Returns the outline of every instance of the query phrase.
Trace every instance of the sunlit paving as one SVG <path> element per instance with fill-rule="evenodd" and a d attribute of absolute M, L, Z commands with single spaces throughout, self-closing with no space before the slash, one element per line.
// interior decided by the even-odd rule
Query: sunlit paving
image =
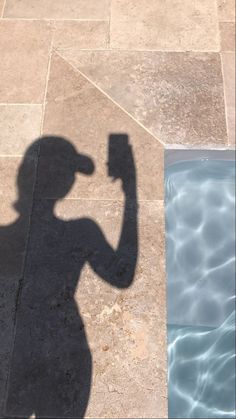
<path fill-rule="evenodd" d="M 235 0 L 0 0 L 0 338 L 0 419 L 230 419 L 236 416 L 235 353 L 235 16 Z"/>

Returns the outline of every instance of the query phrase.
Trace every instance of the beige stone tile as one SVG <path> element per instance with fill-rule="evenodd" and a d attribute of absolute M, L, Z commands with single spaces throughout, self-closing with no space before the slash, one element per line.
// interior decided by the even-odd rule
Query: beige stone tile
<path fill-rule="evenodd" d="M 2 16 L 4 4 L 5 3 L 4 0 L 0 0 L 0 18 Z"/>
<path fill-rule="evenodd" d="M 228 128 L 228 133 L 229 143 L 231 146 L 235 146 L 235 53 L 222 53 L 222 58 L 224 78 L 225 93 L 226 105 L 227 122 Z"/>
<path fill-rule="evenodd" d="M 235 0 L 218 0 L 218 8 L 219 20 L 222 21 L 231 21 L 235 20 Z"/>
<path fill-rule="evenodd" d="M 1 54 L 0 71 L 1 75 L 0 86 L 0 94 L 1 102 L 6 103 L 18 103 L 41 103 L 43 100 L 46 78 L 51 38 L 51 27 L 49 23 L 37 21 L 10 21 L 0 20 L 0 46 Z"/>
<path fill-rule="evenodd" d="M 94 361 L 93 384 L 90 401 L 86 417 L 109 417 L 113 418 L 138 417 L 167 418 L 167 412 L 166 357 L 167 351 L 166 340 L 166 309 L 164 259 L 164 211 L 162 202 L 146 202 L 140 204 L 139 219 L 139 256 L 133 285 L 128 289 L 121 292 L 110 288 L 98 277 L 94 278 L 92 270 L 87 266 L 82 275 L 75 299 L 85 319 L 85 326 Z M 122 206 L 115 203 L 101 203 L 95 207 L 92 202 L 83 205 L 75 202 L 70 205 L 64 202 L 57 207 L 58 214 L 66 214 L 72 218 L 86 216 L 96 221 L 109 241 L 114 247 L 118 245 L 122 215 Z M 94 285 L 93 302 L 91 298 L 91 281 Z M 105 395 L 101 401 L 101 391 Z"/>
<path fill-rule="evenodd" d="M 108 44 L 108 36 L 109 26 L 108 22 L 104 21 L 55 21 L 55 25 L 54 46 L 57 49 L 75 50 L 78 49 L 103 49 L 107 48 Z"/>
<path fill-rule="evenodd" d="M 224 98 L 220 56 L 215 53 L 183 53 L 149 52 L 101 51 L 95 52 L 78 51 L 74 53 L 66 52 L 63 56 L 84 73 L 111 97 L 153 133 L 158 138 L 166 144 L 180 144 L 186 146 L 215 147 L 225 145 L 227 138 L 224 111 Z"/>
<path fill-rule="evenodd" d="M 95 166 L 95 170 L 92 176 L 86 176 L 80 173 L 76 174 L 75 183 L 66 198 L 97 198 L 124 199 L 120 181 L 113 182 L 112 178 L 108 175 L 107 163 L 108 159 L 109 139 L 110 135 L 119 134 L 127 135 L 130 145 L 132 145 L 137 175 L 137 188 L 140 199 L 163 199 L 163 148 L 161 144 L 141 127 L 130 117 L 60 57 L 56 54 L 52 58 L 51 70 L 48 88 L 47 103 L 44 124 L 44 134 L 65 137 L 75 146 L 78 152 L 91 158 Z M 38 194 L 44 197 L 59 197 L 61 193 L 59 182 L 57 190 L 47 179 L 58 176 L 58 167 L 57 160 L 53 160 L 53 156 L 58 154 L 57 144 L 54 151 L 49 149 L 48 155 L 44 155 L 40 158 L 39 171 Z M 61 164 L 65 161 L 63 155 Z"/>
<path fill-rule="evenodd" d="M 0 155 L 23 155 L 28 147 L 36 138 L 40 136 L 40 128 L 42 113 L 42 105 L 0 105 L 0 124 L 1 128 L 0 135 Z"/>
<path fill-rule="evenodd" d="M 102 242 L 105 238 L 116 250 L 121 230 L 123 209 L 123 203 L 115 201 L 98 201 L 95 206 L 94 201 L 80 200 L 61 200 L 52 213 L 51 203 L 46 200 L 36 201 L 32 222 L 31 241 L 24 289 L 22 293 L 22 302 L 17 321 L 17 327 L 7 407 L 7 414 L 29 416 L 35 405 L 36 416 L 61 416 L 80 417 L 80 399 L 85 394 L 81 387 L 79 393 L 76 360 L 80 363 L 84 359 L 83 369 L 89 359 L 85 352 L 92 354 L 92 368 L 88 367 L 83 378 L 83 387 L 88 381 L 86 374 L 92 376 L 88 406 L 85 417 L 118 418 L 167 418 L 167 359 L 165 278 L 164 269 L 164 215 L 163 202 L 140 202 L 138 217 L 138 260 L 132 284 L 124 289 L 119 289 L 119 282 L 122 278 L 122 271 L 114 282 L 110 274 L 104 281 L 86 262 L 91 255 L 89 241 L 89 236 L 93 229 L 102 231 L 100 244 L 95 240 L 95 255 L 105 249 L 104 260 L 110 259 Z M 131 261 L 133 248 L 130 242 L 129 250 L 123 251 L 123 257 L 129 252 Z M 79 330 L 79 324 L 83 324 L 83 335 Z M 98 271 L 102 261 L 100 256 L 97 266 Z M 82 347 L 80 343 L 83 336 L 85 340 Z M 78 267 L 82 262 L 83 268 L 77 271 Z M 58 335 L 60 344 L 55 347 L 57 340 Z M 56 380 L 51 388 L 49 382 Z M 65 286 L 65 274 L 68 281 Z M 32 350 L 26 350 L 29 344 Z M 63 240 L 58 240 L 63 233 Z M 85 233 L 86 226 L 90 229 Z M 49 336 L 47 331 L 53 331 Z"/>
<path fill-rule="evenodd" d="M 233 22 L 220 22 L 220 26 L 221 44 L 221 50 L 224 51 L 230 51 L 234 52 L 235 50 L 235 23 Z"/>
<path fill-rule="evenodd" d="M 194 50 L 219 50 L 217 28 L 217 10 L 215 4 L 212 0 L 195 0 L 193 3 L 188 0 L 167 0 L 164 2 L 161 0 L 150 0 L 147 4 L 147 0 L 139 0 L 138 2 L 133 0 L 112 0 L 111 5 L 111 45 L 113 48 L 126 49 L 179 50 L 177 51 Z"/>
<path fill-rule="evenodd" d="M 16 0 L 7 0 L 7 4 L 5 10 L 4 17 L 33 18 L 41 19 L 39 18 L 56 19 L 108 19 L 109 15 L 109 0 L 101 0 L 97 1 L 91 0 L 66 0 L 68 1 L 60 0 L 30 0 L 32 1 L 24 0 L 20 1 Z"/>

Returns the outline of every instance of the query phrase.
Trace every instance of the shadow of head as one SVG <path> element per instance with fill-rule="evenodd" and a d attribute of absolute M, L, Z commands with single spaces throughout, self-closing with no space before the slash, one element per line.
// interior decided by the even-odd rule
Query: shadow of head
<path fill-rule="evenodd" d="M 51 198 L 60 199 L 66 196 L 70 190 L 75 180 L 76 173 L 80 173 L 86 175 L 92 175 L 95 169 L 93 161 L 90 157 L 78 153 L 74 146 L 67 140 L 61 137 L 51 136 L 47 136 L 39 139 L 32 143 L 26 152 L 18 172 L 17 183 L 19 194 L 19 198 L 14 206 L 20 213 L 24 203 L 29 197 L 34 182 L 35 170 L 32 170 L 32 164 L 37 161 L 37 157 L 39 156 L 35 189 L 36 196 L 46 198 Z"/>

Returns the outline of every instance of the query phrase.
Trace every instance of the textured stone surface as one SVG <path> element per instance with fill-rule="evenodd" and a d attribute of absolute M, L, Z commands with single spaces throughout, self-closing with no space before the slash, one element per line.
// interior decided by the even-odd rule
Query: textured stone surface
<path fill-rule="evenodd" d="M 52 60 L 50 78 L 48 88 L 47 102 L 44 125 L 44 135 L 51 135 L 51 134 L 68 138 L 80 153 L 90 157 L 94 161 L 95 169 L 93 176 L 84 176 L 78 172 L 73 188 L 66 198 L 105 198 L 122 199 L 123 196 L 119 179 L 115 183 L 109 175 L 107 166 L 109 146 L 109 135 L 121 133 L 127 135 L 134 152 L 137 175 L 138 194 L 140 199 L 163 199 L 163 146 L 124 112 L 61 58 L 56 53 Z M 40 160 L 39 172 L 44 174 L 38 184 L 37 196 L 44 197 L 58 197 L 58 191 L 48 183 L 48 178 L 53 177 L 52 155 Z"/>
<path fill-rule="evenodd" d="M 104 21 L 57 21 L 55 22 L 54 47 L 57 49 L 75 50 L 82 49 L 102 49 L 107 48 L 109 27 L 108 22 Z"/>
<path fill-rule="evenodd" d="M 227 120 L 228 132 L 229 144 L 235 147 L 235 53 L 223 53 L 222 58 L 224 78 L 225 95 L 226 101 L 226 110 Z"/>
<path fill-rule="evenodd" d="M 0 155 L 23 155 L 27 148 L 40 134 L 40 127 L 42 115 L 42 105 L 0 105 L 0 124 L 1 128 L 0 133 Z"/>
<path fill-rule="evenodd" d="M 119 283 L 122 279 L 122 272 L 113 283 L 111 275 L 107 277 L 102 267 L 105 260 L 109 260 L 109 252 L 102 244 L 103 236 L 97 242 L 95 231 L 101 230 L 106 239 L 116 249 L 119 239 L 124 204 L 114 201 L 106 201 L 68 200 L 59 202 L 57 207 L 51 212 L 53 208 L 50 201 L 45 200 L 37 202 L 33 220 L 27 272 L 18 319 L 15 345 L 10 380 L 7 414 L 16 414 L 30 416 L 34 411 L 36 416 L 70 417 L 79 417 L 79 404 L 83 387 L 89 386 L 89 376 L 92 371 L 91 392 L 86 417 L 105 417 L 114 418 L 137 417 L 167 418 L 166 389 L 166 334 L 164 252 L 164 227 L 163 206 L 162 202 L 146 202 L 140 204 L 139 215 L 139 253 L 134 280 L 130 288 L 119 290 Z M 98 265 L 89 262 L 97 257 L 90 248 L 90 234 L 94 234 L 93 243 L 98 252 Z M 78 367 L 83 357 L 83 382 L 81 387 Z M 126 251 L 132 261 L 133 249 L 132 244 Z M 89 351 L 92 356 L 93 368 L 91 372 L 89 364 Z M 83 328 L 79 338 L 78 331 L 81 323 Z M 86 260 L 90 263 L 80 270 Z M 85 332 L 87 337 L 88 347 L 86 343 Z M 114 289 L 109 283 L 116 285 Z M 97 266 L 95 275 L 93 270 Z M 63 378 L 67 375 L 68 381 Z"/>
<path fill-rule="evenodd" d="M 0 0 L 0 18 L 2 16 L 4 4 L 4 0 Z"/>
<path fill-rule="evenodd" d="M 1 76 L 0 83 L 0 94 L 1 102 L 8 102 L 17 103 L 15 102 L 41 103 L 43 99 L 46 81 L 47 68 L 48 64 L 51 32 L 51 27 L 49 23 L 38 21 L 8 21 L 0 20 L 0 47 L 1 53 L 0 72 Z"/>
<path fill-rule="evenodd" d="M 20 1 L 16 0 L 7 0 L 6 9 L 5 7 L 4 17 L 39 18 L 55 19 L 59 18 L 64 19 L 107 19 L 109 15 L 109 0 L 99 0 L 99 2 L 95 2 L 94 0 L 66 0 L 68 1 L 60 0 L 30 0 L 32 1 L 24 0 Z"/>
<path fill-rule="evenodd" d="M 218 0 L 218 9 L 219 19 L 222 21 L 231 21 L 235 20 L 235 1 L 233 0 Z"/>
<path fill-rule="evenodd" d="M 233 49 L 234 0 L 165 0 L 138 1 L 128 0 L 30 0 L 6 0 L 5 19 L 0 21 L 1 78 L 0 86 L 0 284 L 0 416 L 23 417 L 80 417 L 91 389 L 86 418 L 167 418 L 166 323 L 165 308 L 164 239 L 163 201 L 163 148 L 157 139 L 170 146 L 212 148 L 227 146 L 220 55 L 208 51 L 224 51 L 222 55 L 230 148 L 234 146 L 235 105 L 234 84 L 234 54 L 224 53 Z M 116 276 L 113 269 L 104 275 L 111 256 L 106 256 L 110 245 L 116 250 L 120 238 L 124 200 L 124 186 L 119 179 L 112 183 L 111 172 L 125 166 L 118 164 L 125 155 L 127 136 L 134 154 L 139 202 L 138 221 L 138 258 L 132 284 L 120 284 L 125 273 L 123 257 L 130 267 L 136 258 L 130 228 Z M 26 277 L 21 281 L 29 222 L 34 174 L 39 142 L 34 142 L 39 134 L 41 110 L 44 97 L 52 32 L 54 35 L 54 47 L 66 60 L 55 55 L 52 61 L 43 133 L 55 136 L 67 137 L 81 155 L 72 154 L 45 146 L 42 140 L 37 196 L 34 208 Z M 16 301 L 18 301 L 17 331 L 6 416 L 2 407 L 6 399 L 5 388 L 11 350 Z M 109 139 L 112 134 L 114 139 L 122 144 L 117 150 L 115 164 L 107 166 L 109 151 Z M 134 205 L 131 185 L 134 178 L 125 187 L 129 201 L 129 222 L 134 219 Z M 23 155 L 32 141 L 22 176 L 16 181 L 22 158 L 1 156 Z M 111 47 L 121 51 L 80 52 L 80 49 L 106 49 L 111 39 Z M 78 71 L 72 68 L 69 62 L 89 78 L 91 83 Z M 97 240 L 101 244 L 90 251 L 89 244 L 97 245 Z M 216 5 L 217 1 L 220 24 L 218 28 Z M 137 52 L 141 49 L 158 51 Z M 4 1 L 0 0 L 0 14 Z M 130 175 L 126 164 L 125 175 Z M 109 23 L 111 11 L 111 34 Z"/>
<path fill-rule="evenodd" d="M 234 52 L 235 50 L 235 23 L 233 22 L 220 22 L 221 45 L 221 50 L 224 51 L 230 51 Z"/>
<path fill-rule="evenodd" d="M 111 46 L 114 48 L 129 49 L 176 50 L 180 51 L 187 50 L 218 50 L 217 23 L 217 11 L 215 3 L 211 0 L 195 0 L 193 3 L 188 0 L 167 0 L 164 2 L 161 0 L 150 0 L 147 4 L 146 0 L 139 0 L 138 2 L 133 0 L 112 0 L 111 5 Z"/>
<path fill-rule="evenodd" d="M 91 52 L 79 51 L 72 54 L 68 53 L 62 54 L 79 69 L 95 82 L 117 102 L 153 133 L 158 138 L 166 144 L 180 144 L 186 146 L 221 146 L 226 144 L 227 139 L 224 110 L 224 98 L 222 80 L 220 56 L 215 53 L 176 53 L 154 52 L 123 52 L 117 51 Z"/>
<path fill-rule="evenodd" d="M 18 289 L 23 267 L 29 227 L 29 219 L 32 202 L 32 186 L 34 181 L 35 167 L 35 162 L 31 159 L 26 162 L 24 172 L 19 180 L 19 184 L 21 191 L 17 209 L 12 207 L 18 196 L 15 184 L 20 162 L 20 158 L 5 158 L 1 157 L 0 160 L 0 343 L 0 411 L 0 418 L 3 414 L 3 406 L 5 399 L 5 393 L 6 383 L 12 346 L 13 330 L 13 325 L 16 307 L 16 302 Z"/>

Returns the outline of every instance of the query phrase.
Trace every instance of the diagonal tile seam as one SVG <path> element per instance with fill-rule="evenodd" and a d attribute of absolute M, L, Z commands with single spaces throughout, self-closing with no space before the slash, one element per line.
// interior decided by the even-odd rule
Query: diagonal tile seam
<path fill-rule="evenodd" d="M 147 128 L 140 122 L 134 118 L 131 114 L 120 105 L 110 96 L 87 76 L 87 75 L 77 68 L 69 61 L 62 56 L 57 50 L 53 48 L 53 52 L 57 55 L 65 62 L 74 70 L 74 72 L 78 73 L 91 84 L 99 91 L 117 107 L 120 109 L 127 115 L 139 126 L 144 130 L 156 141 L 160 144 L 160 148 L 166 147 L 165 146 L 165 145 L 163 141 L 162 141 L 158 138 Z"/>
<path fill-rule="evenodd" d="M 124 108 L 117 102 L 107 93 L 100 87 L 89 77 L 80 69 L 74 66 L 75 65 L 69 61 L 71 60 L 66 59 L 63 55 L 63 51 L 62 49 L 59 51 L 53 48 L 55 54 L 56 54 L 69 65 L 73 68 L 75 72 L 77 72 L 82 76 L 97 89 L 112 102 L 133 120 L 137 125 L 141 127 L 155 140 L 162 146 L 166 149 L 183 149 L 200 150 L 198 149 L 205 150 L 211 149 L 222 150 L 227 150 L 229 146 L 228 141 L 229 141 L 227 138 L 227 143 L 224 145 L 211 145 L 213 144 L 205 145 L 193 145 L 189 144 L 181 145 L 183 144 L 165 143 L 160 139 L 151 131 Z M 172 51 L 174 53 L 185 53 L 182 51 Z M 224 118 L 226 118 L 226 108 L 223 109 L 225 114 Z M 220 53 L 214 51 L 215 54 L 220 55 Z M 103 50 L 96 50 L 100 52 Z M 105 52 L 109 51 L 109 50 L 104 50 Z M 170 51 L 164 51 L 169 53 Z M 222 86 L 222 87 L 224 91 L 224 86 Z M 91 52 L 95 50 L 90 50 Z M 154 50 L 150 52 L 155 52 Z M 115 50 L 110 50 L 111 51 Z M 157 51 L 160 52 L 162 51 Z"/>

